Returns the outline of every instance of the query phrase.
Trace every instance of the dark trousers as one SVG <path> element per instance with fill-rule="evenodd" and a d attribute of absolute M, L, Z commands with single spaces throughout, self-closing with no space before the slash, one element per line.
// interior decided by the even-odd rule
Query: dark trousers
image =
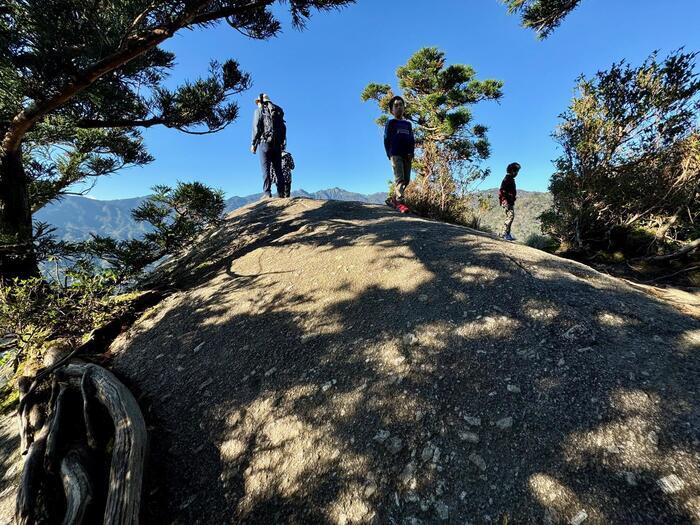
<path fill-rule="evenodd" d="M 267 196 L 271 196 L 271 188 L 275 173 L 282 173 L 281 158 L 282 151 L 280 147 L 274 147 L 267 143 L 263 142 L 258 147 L 263 179 L 263 191 Z M 276 183 L 278 196 L 284 196 L 283 182 L 277 178 Z"/>

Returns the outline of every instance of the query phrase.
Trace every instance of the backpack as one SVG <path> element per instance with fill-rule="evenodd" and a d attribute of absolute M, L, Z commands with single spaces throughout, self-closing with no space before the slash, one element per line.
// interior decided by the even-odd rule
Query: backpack
<path fill-rule="evenodd" d="M 262 113 L 263 117 L 263 140 L 266 142 L 275 146 L 282 146 L 286 140 L 286 124 L 284 118 L 284 112 L 282 108 L 270 102 L 263 103 Z"/>

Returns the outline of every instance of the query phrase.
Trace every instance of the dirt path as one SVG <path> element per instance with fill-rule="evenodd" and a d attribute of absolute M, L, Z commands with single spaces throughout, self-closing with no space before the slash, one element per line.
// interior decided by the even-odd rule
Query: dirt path
<path fill-rule="evenodd" d="M 151 429 L 150 476 L 146 484 L 146 523 L 214 524 L 225 523 L 403 524 L 436 523 L 577 523 L 700 523 L 700 322 L 638 290 L 579 264 L 532 249 L 473 234 L 467 229 L 400 215 L 382 206 L 294 199 L 255 204 L 233 213 L 222 228 L 169 268 L 191 284 L 152 309 L 112 346 L 114 367 L 136 392 Z"/>

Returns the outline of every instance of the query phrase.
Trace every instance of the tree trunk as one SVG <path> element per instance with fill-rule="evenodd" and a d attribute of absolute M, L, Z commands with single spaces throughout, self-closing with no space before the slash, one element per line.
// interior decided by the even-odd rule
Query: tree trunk
<path fill-rule="evenodd" d="M 39 275 L 38 266 L 34 250 L 32 237 L 32 219 L 28 188 L 29 182 L 23 167 L 21 149 L 10 151 L 0 155 L 0 279 L 8 279 L 16 277 L 25 278 Z"/>

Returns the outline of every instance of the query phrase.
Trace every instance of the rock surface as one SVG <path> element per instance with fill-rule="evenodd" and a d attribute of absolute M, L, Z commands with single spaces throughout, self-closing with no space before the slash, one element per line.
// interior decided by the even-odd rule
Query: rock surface
<path fill-rule="evenodd" d="M 252 204 L 231 214 L 224 225 L 164 268 L 164 275 L 185 285 L 147 313 L 111 347 L 114 366 L 137 394 L 151 429 L 150 475 L 145 490 L 146 523 L 437 523 L 500 523 L 506 514 L 511 523 L 607 523 L 686 523 L 700 520 L 700 391 L 700 323 L 641 291 L 577 263 L 457 227 L 399 214 L 384 206 L 291 199 Z M 672 472 L 684 483 L 667 482 Z M 646 438 L 653 431 L 657 444 Z"/>

